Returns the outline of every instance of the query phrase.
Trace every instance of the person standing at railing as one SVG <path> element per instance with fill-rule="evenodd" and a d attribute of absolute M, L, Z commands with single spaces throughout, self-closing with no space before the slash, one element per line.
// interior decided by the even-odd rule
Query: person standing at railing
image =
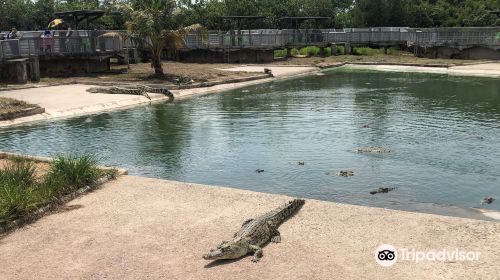
<path fill-rule="evenodd" d="M 18 39 L 17 29 L 16 28 L 12 28 L 10 33 L 8 34 L 7 39 Z"/>
<path fill-rule="evenodd" d="M 53 48 L 54 39 L 53 38 L 53 31 L 49 30 L 45 30 L 43 34 L 41 35 L 42 41 L 42 46 L 41 51 L 46 53 L 47 52 L 52 52 Z"/>
<path fill-rule="evenodd" d="M 9 45 L 11 52 L 13 56 L 18 56 L 19 54 L 19 44 L 17 30 L 16 28 L 12 28 L 10 33 L 8 34 L 7 39 L 10 40 Z"/>

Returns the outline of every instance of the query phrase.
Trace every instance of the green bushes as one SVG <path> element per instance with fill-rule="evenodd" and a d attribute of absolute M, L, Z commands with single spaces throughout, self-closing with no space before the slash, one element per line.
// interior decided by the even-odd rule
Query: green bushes
<path fill-rule="evenodd" d="M 48 172 L 42 177 L 37 179 L 35 166 L 33 162 L 19 157 L 13 158 L 9 158 L 10 161 L 3 170 L 0 170 L 0 226 L 24 216 L 40 207 L 49 203 L 84 186 L 91 186 L 96 185 L 100 178 L 107 177 L 113 180 L 118 174 L 116 169 L 104 170 L 98 168 L 96 156 L 85 154 L 80 156 L 75 155 L 59 156 L 51 163 Z"/>
<path fill-rule="evenodd" d="M 0 224 L 10 221 L 24 215 L 37 206 L 37 200 L 34 191 L 36 189 L 35 168 L 33 164 L 29 162 L 17 161 L 13 161 L 12 163 L 6 166 L 4 170 L 0 170 Z"/>
<path fill-rule="evenodd" d="M 87 154 L 80 156 L 74 155 L 60 156 L 50 164 L 51 166 L 47 177 L 57 178 L 63 180 L 65 186 L 72 189 L 76 189 L 88 185 L 92 185 L 96 183 L 98 179 L 104 175 L 102 170 L 97 167 L 97 161 L 94 155 Z"/>
<path fill-rule="evenodd" d="M 309 46 L 299 49 L 294 48 L 290 51 L 292 56 L 303 56 L 312 57 L 320 55 L 320 48 L 315 46 Z M 353 49 L 353 55 L 364 55 L 369 56 L 380 55 L 384 55 L 384 49 L 380 48 L 376 49 L 367 47 L 359 47 Z M 274 56 L 278 58 L 286 57 L 287 53 L 285 48 L 285 50 L 274 50 Z M 392 47 L 389 48 L 387 53 L 388 55 L 399 56 L 400 54 L 400 50 L 396 48 Z M 337 55 L 345 55 L 345 47 L 341 45 L 337 45 Z M 325 56 L 332 56 L 332 48 L 328 47 L 329 48 L 325 48 Z"/>
<path fill-rule="evenodd" d="M 373 48 L 364 47 L 360 47 L 358 48 L 354 48 L 353 53 L 353 55 L 365 55 L 370 56 L 379 55 L 383 55 L 384 53 L 384 49 L 382 48 L 375 49 Z M 387 54 L 390 55 L 396 55 L 396 56 L 400 54 L 400 51 L 396 48 L 391 47 L 390 49 L 389 47 Z"/>

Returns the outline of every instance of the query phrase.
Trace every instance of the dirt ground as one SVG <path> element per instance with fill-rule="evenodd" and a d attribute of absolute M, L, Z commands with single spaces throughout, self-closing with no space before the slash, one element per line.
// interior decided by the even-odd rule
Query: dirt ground
<path fill-rule="evenodd" d="M 129 71 L 126 65 L 113 65 L 110 73 L 94 74 L 88 74 L 81 76 L 42 78 L 40 82 L 44 83 L 55 84 L 62 82 L 74 81 L 75 82 L 90 82 L 94 81 L 99 82 L 112 82 L 116 81 L 127 82 L 156 83 L 161 83 L 167 85 L 174 85 L 174 79 L 180 79 L 182 84 L 230 80 L 243 77 L 255 76 L 255 73 L 241 72 L 231 72 L 220 70 L 220 68 L 228 68 L 234 66 L 234 64 L 209 64 L 187 63 L 164 61 L 163 68 L 166 76 L 165 79 L 152 78 L 153 71 L 150 63 L 145 63 L 131 64 Z"/>
<path fill-rule="evenodd" d="M 87 74 L 83 76 L 60 77 L 42 78 L 41 83 L 57 84 L 63 82 L 115 82 L 113 81 L 152 83 L 174 84 L 174 79 L 180 79 L 182 83 L 198 82 L 221 81 L 250 76 L 254 76 L 256 74 L 242 71 L 225 71 L 220 69 L 243 66 L 240 64 L 232 64 L 216 63 L 212 64 L 192 63 L 185 63 L 170 61 L 163 61 L 163 67 L 166 75 L 165 79 L 152 78 L 153 71 L 150 63 L 146 63 L 130 64 L 131 69 L 129 71 L 126 65 L 113 65 L 111 72 L 98 74 Z M 452 66 L 483 62 L 476 60 L 438 59 L 431 59 L 414 57 L 412 54 L 404 54 L 400 55 L 346 55 L 326 57 L 297 57 L 286 59 L 277 59 L 273 62 L 264 64 L 285 65 L 297 65 L 318 66 L 348 62 L 361 63 L 379 63 L 420 64 L 434 64 L 447 65 Z"/>
<path fill-rule="evenodd" d="M 12 113 L 19 112 L 25 109 L 30 108 L 37 107 L 37 105 L 29 104 L 29 103 L 11 98 L 0 97 L 0 115 Z"/>
<path fill-rule="evenodd" d="M 309 200 L 296 215 L 279 227 L 283 242 L 265 246 L 262 261 L 252 264 L 250 256 L 235 261 L 217 262 L 206 261 L 200 256 L 223 240 L 229 240 L 245 220 L 273 209 L 288 201 L 289 197 L 224 188 L 129 176 L 123 176 L 117 180 L 106 184 L 100 189 L 70 202 L 65 211 L 47 216 L 36 222 L 0 239 L 0 275 L 1 280 L 45 279 L 253 279 L 498 279 L 498 264 L 500 260 L 500 223 L 406 212 Z M 461 261 L 411 261 L 400 259 L 391 267 L 382 267 L 375 262 L 375 251 L 380 244 L 390 244 L 399 249 L 414 249 L 418 251 L 439 250 L 480 252 L 479 260 Z"/>
<path fill-rule="evenodd" d="M 47 173 L 50 167 L 49 163 L 43 162 L 33 162 L 33 163 L 35 167 L 35 176 L 38 178 L 40 178 Z M 12 164 L 12 161 L 8 159 L 2 158 L 0 158 L 0 170 L 2 170 L 6 168 L 9 164 Z"/>

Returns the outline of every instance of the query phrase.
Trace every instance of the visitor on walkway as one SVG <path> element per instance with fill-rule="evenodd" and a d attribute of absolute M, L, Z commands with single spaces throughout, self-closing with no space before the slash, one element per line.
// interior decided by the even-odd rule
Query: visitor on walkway
<path fill-rule="evenodd" d="M 12 56 L 19 56 L 20 53 L 19 48 L 19 44 L 17 30 L 16 28 L 12 28 L 10 33 L 8 34 L 7 39 L 12 41 L 9 42 L 9 46 Z"/>
<path fill-rule="evenodd" d="M 52 52 L 53 48 L 54 38 L 53 40 L 53 35 L 54 31 L 50 30 L 45 30 L 45 32 L 41 35 L 42 41 L 42 46 L 41 51 L 44 52 Z"/>
<path fill-rule="evenodd" d="M 17 29 L 16 28 L 12 28 L 10 33 L 8 35 L 7 39 L 18 39 Z"/>

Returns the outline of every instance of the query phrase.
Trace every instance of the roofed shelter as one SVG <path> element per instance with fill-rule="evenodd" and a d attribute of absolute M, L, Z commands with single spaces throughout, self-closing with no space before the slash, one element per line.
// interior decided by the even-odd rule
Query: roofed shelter
<path fill-rule="evenodd" d="M 105 11 L 99 10 L 73 10 L 69 11 L 55 12 L 55 16 L 73 24 L 74 29 L 78 29 L 81 23 L 85 21 L 85 28 L 89 30 L 89 23 L 98 19 L 102 17 L 105 13 Z"/>
<path fill-rule="evenodd" d="M 312 20 L 314 21 L 315 28 L 319 28 L 319 23 L 322 21 L 330 20 L 332 18 L 328 17 L 318 17 L 312 16 L 308 17 L 304 16 L 305 17 L 283 17 L 278 19 L 284 23 L 289 23 L 289 28 L 294 29 L 299 29 L 301 24 L 305 21 Z"/>
<path fill-rule="evenodd" d="M 247 22 L 253 21 L 254 22 L 258 20 L 264 19 L 267 17 L 261 16 L 223 16 L 219 17 L 220 20 L 219 29 L 222 29 L 224 22 L 225 21 L 231 21 L 236 22 L 236 28 L 239 30 L 243 29 L 242 28 L 242 21 Z"/>

